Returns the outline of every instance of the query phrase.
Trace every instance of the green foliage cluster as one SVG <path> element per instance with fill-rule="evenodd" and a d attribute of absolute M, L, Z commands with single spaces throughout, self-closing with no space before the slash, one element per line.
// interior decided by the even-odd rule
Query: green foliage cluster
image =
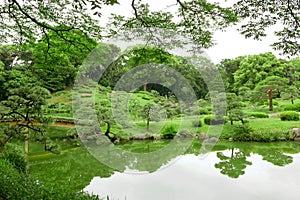
<path fill-rule="evenodd" d="M 295 111 L 300 112 L 300 103 L 296 103 L 294 104 L 286 105 L 284 108 L 285 111 Z"/>
<path fill-rule="evenodd" d="M 210 125 L 212 120 L 214 117 L 213 115 L 209 115 L 207 116 L 206 116 L 203 118 L 204 122 L 206 125 Z"/>
<path fill-rule="evenodd" d="M 288 131 L 287 132 L 280 130 L 271 130 L 265 131 L 254 129 L 250 126 L 247 124 L 243 124 L 245 125 L 234 125 L 233 128 L 233 134 L 229 136 L 231 137 L 233 141 L 239 141 L 264 142 L 284 141 L 286 141 L 290 140 L 290 135 Z"/>
<path fill-rule="evenodd" d="M 178 129 L 177 125 L 171 124 L 166 124 L 160 132 L 161 135 L 162 133 L 163 137 L 163 138 L 167 139 L 171 139 L 177 134 L 178 130 Z"/>
<path fill-rule="evenodd" d="M 285 112 L 281 112 L 279 116 L 282 121 L 298 121 L 299 119 L 299 113 L 295 111 L 283 111 Z"/>
<path fill-rule="evenodd" d="M 247 113 L 248 116 L 252 116 L 256 118 L 269 118 L 269 115 L 267 113 L 261 112 L 251 112 Z"/>
<path fill-rule="evenodd" d="M 8 143 L 5 147 L 2 153 L 3 153 L 3 158 L 4 158 L 10 162 L 12 164 L 14 168 L 18 169 L 19 172 L 25 173 L 26 171 L 27 162 L 23 148 L 17 145 L 12 143 Z"/>
<path fill-rule="evenodd" d="M 66 191 L 63 187 L 59 188 L 54 188 L 51 190 L 49 190 L 42 185 L 38 180 L 34 180 L 28 175 L 21 173 L 6 159 L 0 158 L 0 180 L 1 184 L 0 191 L 0 198 L 3 199 L 47 199 L 51 200 L 66 199 L 87 199 L 85 200 L 92 199 L 99 199 L 95 196 L 88 196 L 82 192 L 78 192 Z"/>

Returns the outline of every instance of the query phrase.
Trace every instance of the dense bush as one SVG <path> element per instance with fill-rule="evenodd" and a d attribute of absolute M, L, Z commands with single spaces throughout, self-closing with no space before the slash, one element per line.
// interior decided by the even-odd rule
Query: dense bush
<path fill-rule="evenodd" d="M 295 103 L 297 104 L 291 104 L 284 107 L 284 110 L 287 111 L 295 111 L 300 112 L 300 103 Z"/>
<path fill-rule="evenodd" d="M 299 113 L 295 111 L 283 111 L 285 112 L 281 112 L 279 116 L 282 121 L 298 121 L 299 119 Z"/>
<path fill-rule="evenodd" d="M 207 115 L 209 116 L 205 116 L 204 119 L 204 123 L 208 125 L 212 124 L 211 123 L 212 118 L 213 120 L 213 116 L 211 115 Z"/>
<path fill-rule="evenodd" d="M 160 133 L 161 134 L 163 135 L 163 138 L 167 139 L 171 139 L 177 134 L 178 128 L 171 124 L 168 124 L 164 126 Z"/>
<path fill-rule="evenodd" d="M 269 115 L 267 113 L 261 112 L 251 112 L 247 114 L 249 115 L 247 116 L 252 116 L 258 118 L 269 118 Z"/>
<path fill-rule="evenodd" d="M 54 199 L 52 200 L 67 199 L 100 199 L 94 196 L 89 196 L 83 193 L 79 192 L 66 191 L 62 185 L 60 189 L 58 188 L 51 191 L 45 188 L 42 184 L 37 181 L 32 180 L 29 176 L 19 172 L 7 159 L 0 158 L 0 181 L 1 185 L 0 190 L 0 199 L 43 199 L 47 200 Z"/>
<path fill-rule="evenodd" d="M 248 125 L 233 125 L 233 132 L 232 139 L 235 141 L 252 141 L 251 134 L 253 131 L 253 129 Z"/>
<path fill-rule="evenodd" d="M 21 172 L 25 172 L 27 164 L 27 160 L 26 159 L 25 154 L 21 147 L 14 144 L 8 143 L 5 146 L 3 153 L 3 157 L 7 160 L 17 169 Z"/>

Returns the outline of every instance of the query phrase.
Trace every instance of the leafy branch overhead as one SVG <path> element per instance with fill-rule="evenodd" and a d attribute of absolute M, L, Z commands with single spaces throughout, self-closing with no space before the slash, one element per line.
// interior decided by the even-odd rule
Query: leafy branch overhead
<path fill-rule="evenodd" d="M 300 13 L 299 0 L 271 0 L 263 1 L 239 0 L 235 5 L 226 7 L 222 6 L 218 3 L 205 0 L 175 0 L 172 5 L 155 10 L 143 0 L 132 0 L 127 2 L 131 9 L 132 16 L 125 16 L 125 14 L 113 13 L 115 7 L 122 2 L 122 6 L 126 3 L 115 0 L 52 0 L 46 1 L 26 0 L 4 0 L 0 5 L 1 28 L 0 39 L 1 43 L 6 42 L 25 43 L 37 41 L 43 36 L 47 39 L 50 31 L 62 39 L 69 43 L 76 43 L 76 40 L 65 37 L 66 32 L 75 31 L 79 31 L 96 40 L 100 40 L 105 36 L 110 36 L 123 30 L 135 28 L 160 28 L 174 31 L 184 35 L 189 38 L 202 47 L 206 48 L 214 45 L 213 36 L 214 31 L 221 30 L 231 25 L 241 22 L 240 32 L 247 37 L 251 37 L 256 39 L 260 39 L 266 35 L 267 28 L 273 25 L 278 25 L 281 27 L 275 33 L 279 40 L 274 42 L 273 47 L 277 50 L 281 50 L 283 54 L 294 55 L 299 55 L 299 41 Z M 108 9 L 112 10 L 110 21 L 105 27 L 100 27 L 99 22 L 103 16 L 103 12 Z M 52 42 L 47 40 L 49 44 Z"/>

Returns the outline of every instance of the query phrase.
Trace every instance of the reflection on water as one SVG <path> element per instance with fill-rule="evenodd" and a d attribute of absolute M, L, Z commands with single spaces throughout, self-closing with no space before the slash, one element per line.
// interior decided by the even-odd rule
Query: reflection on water
<path fill-rule="evenodd" d="M 86 192 L 97 194 L 102 197 L 110 196 L 110 199 L 144 200 L 151 199 L 172 199 L 176 200 L 193 199 L 261 199 L 299 199 L 300 195 L 298 191 L 300 183 L 300 144 L 296 143 L 272 143 L 268 144 L 250 143 L 223 143 L 216 145 L 212 152 L 205 157 L 199 155 L 200 144 L 194 143 L 190 149 L 188 149 L 186 154 L 172 159 L 177 161 L 167 168 L 163 168 L 166 163 L 159 167 L 162 169 L 154 172 L 145 172 L 141 174 L 127 173 L 134 171 L 141 171 L 145 168 L 139 160 L 135 160 L 135 165 L 125 166 L 124 172 L 116 172 L 109 178 L 94 177 L 91 182 L 85 189 Z M 156 160 L 150 162 L 146 162 L 147 165 Z"/>

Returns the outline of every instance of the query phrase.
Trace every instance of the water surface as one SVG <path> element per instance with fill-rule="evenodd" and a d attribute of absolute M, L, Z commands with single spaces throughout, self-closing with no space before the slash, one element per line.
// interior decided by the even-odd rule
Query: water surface
<path fill-rule="evenodd" d="M 94 177 L 84 190 L 90 193 L 97 194 L 101 197 L 109 196 L 110 199 L 145 200 L 151 199 L 162 200 L 169 200 L 228 199 L 260 199 L 264 200 L 269 199 L 276 199 L 280 200 L 284 199 L 295 200 L 300 198 L 300 194 L 299 190 L 300 184 L 300 143 L 219 143 L 210 153 L 205 156 L 198 154 L 199 146 L 195 145 L 188 150 L 186 154 L 175 157 L 169 161 L 171 164 L 166 163 L 154 172 L 140 171 L 134 167 L 126 166 L 124 172 L 114 172 L 110 177 L 102 178 L 99 176 Z"/>

